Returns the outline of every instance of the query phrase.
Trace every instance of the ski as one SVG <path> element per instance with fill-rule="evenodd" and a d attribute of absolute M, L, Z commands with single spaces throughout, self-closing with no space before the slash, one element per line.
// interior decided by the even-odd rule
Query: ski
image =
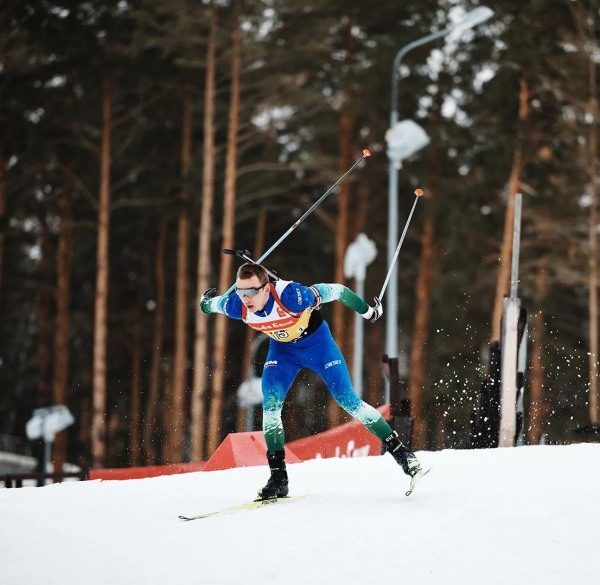
<path fill-rule="evenodd" d="M 301 499 L 307 497 L 304 495 L 299 496 L 289 496 L 278 498 L 259 500 L 255 500 L 245 504 L 234 506 L 220 510 L 195 516 L 184 516 L 180 515 L 178 519 L 188 521 L 207 518 L 219 515 L 223 515 L 245 510 L 250 510 L 273 505 L 279 503 Z"/>
<path fill-rule="evenodd" d="M 416 487 L 420 479 L 429 472 L 432 468 L 432 466 L 428 466 L 419 470 L 411 479 L 409 490 L 405 494 L 406 496 L 410 496 Z"/>

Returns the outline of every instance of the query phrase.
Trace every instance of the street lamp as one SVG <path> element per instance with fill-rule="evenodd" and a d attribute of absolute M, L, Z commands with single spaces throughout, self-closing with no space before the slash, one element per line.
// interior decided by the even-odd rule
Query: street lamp
<path fill-rule="evenodd" d="M 403 47 L 397 54 L 394 60 L 392 74 L 390 132 L 398 131 L 398 72 L 402 58 L 411 50 L 434 40 L 452 33 L 457 35 L 489 19 L 494 14 L 492 10 L 486 7 L 479 7 L 467 13 L 447 28 L 412 42 Z M 388 155 L 390 160 L 389 169 L 389 188 L 388 237 L 388 264 L 392 263 L 398 241 L 398 171 L 401 167 L 401 160 L 394 151 L 388 148 Z M 389 285 L 386 308 L 387 317 L 386 322 L 386 352 L 389 357 L 398 357 L 397 312 L 398 282 L 398 273 L 395 267 Z"/>
<path fill-rule="evenodd" d="M 367 237 L 364 233 L 360 233 L 354 242 L 348 246 L 344 260 L 344 274 L 346 278 L 356 278 L 356 292 L 359 297 L 364 298 L 364 285 L 367 266 L 373 262 L 377 255 L 375 243 Z M 354 349 L 352 382 L 357 395 L 362 399 L 363 393 L 363 331 L 364 319 L 359 313 L 355 313 L 354 334 Z"/>

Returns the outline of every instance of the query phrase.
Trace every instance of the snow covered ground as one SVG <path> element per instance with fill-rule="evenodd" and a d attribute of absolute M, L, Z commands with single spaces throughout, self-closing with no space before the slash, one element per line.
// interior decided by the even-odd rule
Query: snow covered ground
<path fill-rule="evenodd" d="M 600 582 L 598 563 L 600 508 L 600 445 L 542 446 L 477 451 L 449 451 L 420 453 L 423 462 L 435 466 L 411 497 L 403 496 L 409 482 L 389 455 L 382 457 L 316 460 L 288 466 L 293 494 L 310 494 L 302 500 L 190 522 L 179 521 L 178 514 L 195 515 L 247 502 L 268 477 L 267 466 L 124 481 L 98 481 L 57 484 L 40 488 L 0 489 L 0 584 L 5 585 L 155 585 L 196 583 L 204 585 L 314 585 L 338 583 L 348 585 L 394 583 L 460 585 L 489 585 L 515 583 L 558 585 Z"/>

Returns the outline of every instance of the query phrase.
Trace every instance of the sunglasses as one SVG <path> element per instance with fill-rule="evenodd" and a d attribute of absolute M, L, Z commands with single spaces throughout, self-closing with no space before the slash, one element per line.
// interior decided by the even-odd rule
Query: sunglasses
<path fill-rule="evenodd" d="M 269 284 L 266 283 L 261 286 L 257 288 L 249 288 L 241 289 L 236 287 L 236 293 L 242 300 L 244 296 L 251 298 L 255 296 L 259 293 L 261 289 L 262 289 Z"/>

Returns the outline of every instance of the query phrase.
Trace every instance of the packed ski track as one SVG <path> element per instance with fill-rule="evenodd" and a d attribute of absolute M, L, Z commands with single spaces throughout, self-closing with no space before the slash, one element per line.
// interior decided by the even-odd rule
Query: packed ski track
<path fill-rule="evenodd" d="M 293 585 L 398 583 L 460 585 L 520 583 L 554 585 L 597 582 L 598 523 L 600 519 L 600 444 L 561 446 L 540 446 L 474 451 L 419 452 L 421 463 L 434 466 L 410 497 L 404 496 L 410 482 L 390 456 L 315 460 L 288 466 L 292 496 L 307 495 L 260 509 L 245 509 L 188 522 L 179 519 L 178 515 L 194 516 L 246 504 L 269 475 L 267 466 L 124 481 L 65 482 L 40 488 L 0 489 L 0 584 L 5 585 L 153 585 L 197 583 L 204 585 Z"/>

